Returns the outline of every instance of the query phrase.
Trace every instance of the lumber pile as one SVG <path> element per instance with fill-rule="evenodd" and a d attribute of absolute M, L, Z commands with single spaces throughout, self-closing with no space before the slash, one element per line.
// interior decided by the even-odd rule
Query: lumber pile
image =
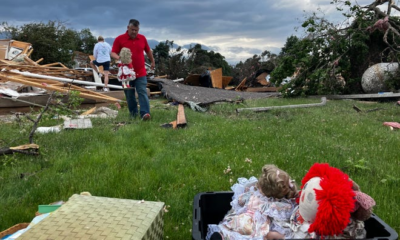
<path fill-rule="evenodd" d="M 83 85 L 91 85 L 93 77 L 93 73 L 82 70 L 71 69 L 59 62 L 41 65 L 39 64 L 43 59 L 34 61 L 28 57 L 33 51 L 31 44 L 12 40 L 0 40 L 0 84 L 8 82 L 18 83 L 22 85 L 19 89 L 26 87 L 35 87 L 46 90 L 51 92 L 56 91 L 62 93 L 69 94 L 71 90 L 79 92 L 79 96 L 83 98 L 103 101 L 113 103 L 120 103 L 122 100 L 93 91 L 87 89 L 82 87 L 82 83 L 86 83 Z"/>

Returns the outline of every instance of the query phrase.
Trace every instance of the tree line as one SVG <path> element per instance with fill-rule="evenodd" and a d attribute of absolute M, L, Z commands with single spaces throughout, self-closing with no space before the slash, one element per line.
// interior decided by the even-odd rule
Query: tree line
<path fill-rule="evenodd" d="M 180 47 L 174 49 L 173 41 L 167 40 L 158 44 L 153 50 L 156 63 L 156 75 L 167 75 L 170 79 L 184 78 L 189 74 L 204 74 L 207 70 L 221 68 L 224 76 L 234 76 L 232 84 L 237 84 L 246 77 L 254 76 L 259 69 L 267 67 L 270 71 L 274 67 L 264 61 L 265 56 L 275 56 L 267 51 L 259 55 L 255 55 L 244 62 L 240 62 L 235 66 L 229 65 L 224 56 L 217 52 L 204 50 L 199 43 L 188 49 L 184 49 Z M 10 39 L 31 43 L 34 49 L 30 57 L 34 60 L 43 58 L 42 64 L 60 62 L 69 67 L 74 66 L 73 56 L 74 50 L 88 54 L 92 54 L 94 46 L 98 41 L 88 28 L 78 31 L 67 27 L 65 22 L 57 21 L 49 21 L 46 23 L 30 23 L 19 26 L 10 25 L 6 22 L 1 23 L 0 34 Z"/>

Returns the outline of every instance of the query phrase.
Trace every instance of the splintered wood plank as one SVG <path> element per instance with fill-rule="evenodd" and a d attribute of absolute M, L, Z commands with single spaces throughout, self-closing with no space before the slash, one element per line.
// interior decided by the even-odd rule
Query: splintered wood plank
<path fill-rule="evenodd" d="M 60 82 L 54 81 L 55 85 L 44 83 L 39 79 L 31 78 L 23 76 L 16 76 L 19 74 L 0 72 L 0 79 L 15 82 L 21 83 L 30 86 L 38 87 L 44 89 L 57 91 L 63 93 L 68 93 L 72 90 L 75 90 L 79 92 L 79 97 L 97 100 L 105 100 L 106 102 L 110 102 L 114 103 L 121 102 L 121 100 L 104 95 L 100 93 L 91 91 L 71 84 L 69 84 L 65 87 L 55 86 Z"/>
<path fill-rule="evenodd" d="M 9 48 L 9 40 L 0 40 L 0 59 L 5 59 Z"/>
<path fill-rule="evenodd" d="M 210 71 L 210 75 L 213 87 L 222 89 L 223 88 L 222 79 L 222 68 L 221 68 L 214 70 Z"/>
<path fill-rule="evenodd" d="M 37 63 L 32 60 L 27 56 L 26 57 L 25 55 L 24 60 L 31 65 L 36 66 L 39 64 Z"/>
<path fill-rule="evenodd" d="M 246 76 L 239 84 L 236 88 L 235 91 L 242 91 L 245 85 L 247 78 Z"/>
<path fill-rule="evenodd" d="M 176 129 L 177 127 L 177 121 L 176 120 L 169 123 L 171 124 L 173 129 Z"/>
<path fill-rule="evenodd" d="M 39 145 L 35 144 L 24 144 L 26 145 L 22 145 L 14 147 L 10 147 L 9 149 L 14 150 L 20 150 L 35 149 L 39 149 Z"/>
<path fill-rule="evenodd" d="M 81 116 L 83 116 L 91 114 L 96 110 L 96 107 L 94 107 L 90 109 L 81 114 Z"/>
<path fill-rule="evenodd" d="M 226 88 L 226 87 L 232 79 L 234 77 L 228 76 L 222 76 L 222 87 L 225 88 Z"/>
<path fill-rule="evenodd" d="M 178 107 L 177 122 L 177 126 L 179 127 L 183 127 L 187 125 L 185 124 L 187 124 L 184 110 L 184 106 L 181 104 L 179 104 Z"/>

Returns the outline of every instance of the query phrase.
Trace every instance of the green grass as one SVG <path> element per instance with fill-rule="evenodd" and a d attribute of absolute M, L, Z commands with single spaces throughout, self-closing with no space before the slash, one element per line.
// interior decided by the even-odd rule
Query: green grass
<path fill-rule="evenodd" d="M 373 197 L 377 204 L 373 211 L 395 230 L 400 233 L 400 216 L 398 206 L 400 178 L 399 169 L 400 132 L 391 130 L 382 123 L 386 121 L 400 121 L 400 107 L 391 102 L 363 102 L 346 100 L 328 101 L 327 105 L 322 107 L 272 110 L 267 112 L 235 112 L 236 108 L 318 103 L 320 99 L 270 99 L 247 101 L 243 104 L 224 103 L 211 105 L 206 113 L 192 111 L 189 107 L 184 107 L 188 126 L 183 129 L 166 129 L 159 126 L 176 119 L 177 107 L 164 105 L 161 100 L 153 99 L 151 103 L 152 121 L 130 120 L 126 108 L 122 109 L 116 119 L 92 119 L 93 128 L 84 130 L 64 130 L 60 133 L 40 134 L 35 135 L 35 143 L 40 145 L 40 156 L 31 156 L 20 154 L 0 156 L 0 230 L 5 229 L 17 223 L 31 221 L 39 205 L 67 199 L 73 194 L 88 191 L 93 195 L 98 196 L 165 202 L 169 210 L 164 216 L 164 237 L 170 239 L 191 239 L 192 215 L 192 204 L 194 196 L 200 192 L 230 190 L 230 186 L 240 177 L 259 176 L 263 164 L 272 163 L 287 171 L 298 183 L 314 162 L 326 162 L 342 170 L 358 183 L 363 191 Z M 31 123 L 0 124 L 0 147 L 27 144 Z M 364 110 L 379 108 L 384 110 L 358 113 L 352 109 L 353 104 Z M 41 126 L 51 126 L 58 123 L 53 120 L 43 122 Z M 115 121 L 129 123 L 116 129 Z M 228 174 L 223 174 L 228 165 L 233 170 Z M 244 161 L 251 158 L 251 163 Z"/>

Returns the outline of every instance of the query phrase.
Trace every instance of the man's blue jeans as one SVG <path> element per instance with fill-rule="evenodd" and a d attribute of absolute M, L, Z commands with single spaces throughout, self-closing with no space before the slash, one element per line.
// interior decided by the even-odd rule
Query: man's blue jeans
<path fill-rule="evenodd" d="M 135 94 L 135 89 L 137 91 L 140 108 L 140 117 L 142 118 L 146 113 L 150 113 L 150 107 L 149 100 L 147 94 L 147 78 L 148 77 L 144 76 L 138 78 L 133 81 L 130 81 L 129 85 L 134 88 L 130 89 L 125 89 L 124 91 L 126 98 L 128 106 L 129 111 L 132 116 L 132 117 L 136 117 L 138 114 L 138 108 L 136 99 Z"/>

